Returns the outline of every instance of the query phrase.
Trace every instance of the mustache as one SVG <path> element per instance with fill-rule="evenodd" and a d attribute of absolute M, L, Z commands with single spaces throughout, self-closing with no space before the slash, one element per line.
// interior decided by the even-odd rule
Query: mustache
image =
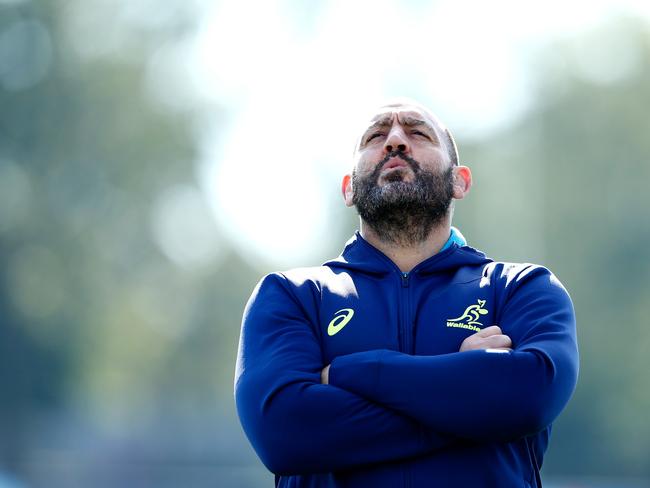
<path fill-rule="evenodd" d="M 391 158 L 398 157 L 407 163 L 415 174 L 421 172 L 421 167 L 419 163 L 414 159 L 403 152 L 398 150 L 396 150 L 388 153 L 377 165 L 371 176 L 374 180 L 378 179 L 380 173 L 383 168 L 388 162 Z"/>

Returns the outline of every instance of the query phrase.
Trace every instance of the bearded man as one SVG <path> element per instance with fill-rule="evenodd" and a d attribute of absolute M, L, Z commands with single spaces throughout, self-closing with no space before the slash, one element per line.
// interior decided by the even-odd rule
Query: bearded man
<path fill-rule="evenodd" d="M 537 265 L 495 262 L 467 244 L 459 231 L 451 226 L 453 200 L 463 199 L 473 184 L 469 168 L 460 164 L 452 135 L 430 111 L 413 101 L 384 105 L 369 122 L 356 147 L 354 170 L 343 178 L 342 189 L 346 205 L 355 206 L 360 216 L 360 228 L 339 257 L 320 266 L 264 276 L 254 291 L 244 313 L 235 380 L 235 397 L 242 426 L 262 462 L 275 474 L 276 487 L 541 487 L 540 470 L 549 439 L 551 424 L 569 400 L 577 381 L 578 357 L 573 306 L 565 289 L 551 271 Z"/>

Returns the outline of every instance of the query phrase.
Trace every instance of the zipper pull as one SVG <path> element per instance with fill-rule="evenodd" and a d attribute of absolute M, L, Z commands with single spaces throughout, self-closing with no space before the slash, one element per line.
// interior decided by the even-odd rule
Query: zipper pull
<path fill-rule="evenodd" d="M 402 286 L 404 287 L 408 287 L 409 285 L 409 274 L 408 272 L 404 272 L 401 274 L 402 282 Z"/>

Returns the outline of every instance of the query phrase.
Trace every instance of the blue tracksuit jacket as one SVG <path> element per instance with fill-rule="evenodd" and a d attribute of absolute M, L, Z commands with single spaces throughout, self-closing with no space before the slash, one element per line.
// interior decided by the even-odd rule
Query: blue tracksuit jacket
<path fill-rule="evenodd" d="M 577 380 L 578 362 L 574 312 L 568 293 L 552 273 L 537 265 L 493 262 L 481 252 L 455 242 L 405 274 L 357 233 L 347 244 L 341 256 L 318 267 L 271 274 L 262 279 L 254 291 L 244 313 L 235 381 L 236 404 L 243 428 L 263 463 L 275 474 L 277 487 L 541 487 L 539 471 L 549 438 L 551 424 L 570 398 Z M 464 338 L 495 323 L 513 340 L 513 352 L 476 351 L 458 352 Z M 321 368 L 331 363 L 328 386 L 320 383 Z"/>

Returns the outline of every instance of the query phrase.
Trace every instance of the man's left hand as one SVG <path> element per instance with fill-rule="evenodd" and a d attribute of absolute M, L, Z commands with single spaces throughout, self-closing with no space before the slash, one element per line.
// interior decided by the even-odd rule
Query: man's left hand
<path fill-rule="evenodd" d="M 327 385 L 329 381 L 329 371 L 330 365 L 327 365 L 321 372 L 321 384 L 323 384 Z"/>
<path fill-rule="evenodd" d="M 487 327 L 467 337 L 461 345 L 460 352 L 475 350 L 480 350 L 495 349 L 505 351 L 512 351 L 512 342 L 509 336 L 502 334 L 500 327 L 493 325 L 494 326 Z"/>

